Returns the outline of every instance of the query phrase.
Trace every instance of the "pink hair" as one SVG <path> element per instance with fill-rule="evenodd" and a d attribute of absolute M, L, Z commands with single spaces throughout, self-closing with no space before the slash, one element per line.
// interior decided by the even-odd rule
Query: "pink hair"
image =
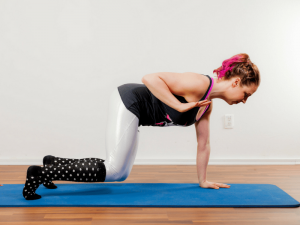
<path fill-rule="evenodd" d="M 217 69 L 213 70 L 213 73 L 215 73 L 216 71 L 218 79 L 220 78 L 220 79 L 225 76 L 227 71 L 231 71 L 236 65 L 237 63 L 250 61 L 249 56 L 247 54 L 243 53 L 235 55 L 234 56 L 228 59 L 227 59 L 222 62 L 222 66 Z"/>

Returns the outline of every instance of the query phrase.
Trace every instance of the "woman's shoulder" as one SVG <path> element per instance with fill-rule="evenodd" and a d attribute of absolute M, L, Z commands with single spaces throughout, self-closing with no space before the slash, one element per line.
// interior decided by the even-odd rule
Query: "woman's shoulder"
<path fill-rule="evenodd" d="M 192 72 L 188 72 L 186 73 L 185 73 L 187 78 L 191 84 L 191 88 L 192 87 L 190 90 L 184 97 L 187 101 L 188 102 L 196 102 L 200 100 L 205 94 L 210 85 L 210 78 L 206 75 Z"/>

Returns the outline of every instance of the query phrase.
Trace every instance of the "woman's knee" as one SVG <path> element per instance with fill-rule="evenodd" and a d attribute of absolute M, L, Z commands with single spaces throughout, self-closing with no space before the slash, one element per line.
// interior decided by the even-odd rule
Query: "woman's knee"
<path fill-rule="evenodd" d="M 121 182 L 127 179 L 128 175 L 119 173 L 120 174 L 115 174 L 114 178 L 111 179 L 114 181 Z"/>
<path fill-rule="evenodd" d="M 126 175 L 121 176 L 117 181 L 120 181 L 121 182 L 126 180 L 128 176 L 129 175 L 124 174 Z"/>

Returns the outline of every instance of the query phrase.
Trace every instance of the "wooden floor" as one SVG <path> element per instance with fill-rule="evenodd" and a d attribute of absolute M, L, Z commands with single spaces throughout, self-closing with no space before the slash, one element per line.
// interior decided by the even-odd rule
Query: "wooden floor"
<path fill-rule="evenodd" d="M 68 224 L 72 225 L 113 224 L 141 224 L 145 225 L 190 224 L 229 225 L 237 224 L 242 225 L 254 224 L 273 225 L 300 225 L 300 207 L 296 208 L 142 208 L 138 207 L 134 208 L 84 207 L 27 207 L 21 208 L 17 207 L 13 208 L 0 208 L 0 224 L 10 225 L 14 224 L 25 225 L 31 225 L 35 224 L 40 225 L 51 225 Z M 237 183 L 248 183 L 273 184 L 282 189 L 298 201 L 300 201 L 300 165 L 252 166 L 213 166 L 208 166 L 207 179 L 210 181 L 232 184 Z M 198 183 L 197 179 L 196 166 L 188 166 L 180 165 L 176 166 L 138 165 L 134 165 L 129 177 L 123 183 Z M 26 173 L 28 166 L 0 166 L 0 184 L 24 184 Z M 57 181 L 54 183 L 71 183 L 69 182 Z"/>

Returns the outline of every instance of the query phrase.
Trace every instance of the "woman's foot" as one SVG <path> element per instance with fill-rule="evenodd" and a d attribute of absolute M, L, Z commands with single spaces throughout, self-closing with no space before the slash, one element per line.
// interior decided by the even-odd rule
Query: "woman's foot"
<path fill-rule="evenodd" d="M 41 167 L 39 166 L 30 166 L 27 171 L 27 173 L 25 185 L 23 189 L 23 197 L 27 200 L 32 200 L 39 199 L 42 197 L 34 192 L 36 191 L 36 190 L 42 182 L 41 181 Z"/>
<path fill-rule="evenodd" d="M 54 166 L 56 165 L 51 165 L 46 167 L 34 166 L 30 166 L 27 171 L 26 182 L 23 191 L 23 195 L 26 200 L 32 200 L 41 198 L 41 196 L 35 193 L 36 189 L 38 188 L 40 184 L 49 185 L 52 180 L 64 180 L 76 182 L 104 182 L 106 177 L 106 168 L 104 162 L 87 161 L 87 160 L 82 162 L 78 161 L 73 163 L 62 165 Z"/>

